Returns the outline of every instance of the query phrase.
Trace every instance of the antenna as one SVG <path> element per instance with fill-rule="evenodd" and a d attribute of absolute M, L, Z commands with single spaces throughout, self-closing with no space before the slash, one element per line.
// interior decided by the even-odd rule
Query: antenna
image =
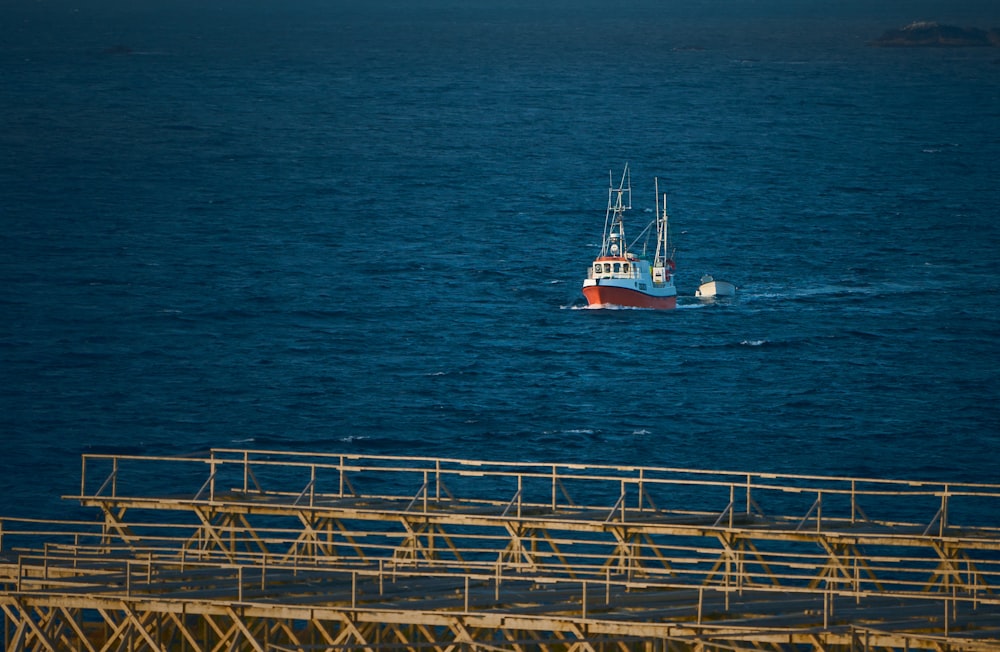
<path fill-rule="evenodd" d="M 658 177 L 654 177 L 654 182 L 655 200 L 656 204 L 655 205 L 655 215 L 659 216 L 659 202 L 658 181 Z"/>

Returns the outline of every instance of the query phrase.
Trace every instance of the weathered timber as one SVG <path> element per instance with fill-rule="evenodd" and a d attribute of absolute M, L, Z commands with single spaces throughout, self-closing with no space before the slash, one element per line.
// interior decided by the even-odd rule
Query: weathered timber
<path fill-rule="evenodd" d="M 95 510 L 95 522 L 0 519 L 0 609 L 6 650 L 336 650 L 347 649 L 658 650 L 984 650 L 1000 648 L 1000 508 L 1000 485 L 947 483 L 639 467 L 564 465 L 414 457 L 335 455 L 221 449 L 200 457 L 84 455 L 79 495 L 67 497 Z"/>

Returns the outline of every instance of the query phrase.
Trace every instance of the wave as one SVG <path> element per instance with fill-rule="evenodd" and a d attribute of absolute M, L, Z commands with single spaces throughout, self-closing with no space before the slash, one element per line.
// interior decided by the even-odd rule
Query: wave
<path fill-rule="evenodd" d="M 359 442 L 372 439 L 372 437 L 368 435 L 349 435 L 339 439 L 340 442 L 346 443 L 350 443 Z"/>
<path fill-rule="evenodd" d="M 675 83 L 656 85 L 626 69 L 624 82 L 651 100 L 636 105 L 635 124 L 658 125 L 673 146 L 667 155 L 636 129 L 623 134 L 621 154 L 650 169 L 635 177 L 635 216 L 652 204 L 652 176 L 667 186 L 680 267 L 677 312 L 621 308 L 591 314 L 578 288 L 602 234 L 607 164 L 586 155 L 595 131 L 616 123 L 615 105 L 596 101 L 605 85 L 609 49 L 552 48 L 548 38 L 516 57 L 542 56 L 534 85 L 486 75 L 474 66 L 444 66 L 417 31 L 392 32 L 392 48 L 360 48 L 364 65 L 328 84 L 298 83 L 295 103 L 272 88 L 275 76 L 330 44 L 318 30 L 305 28 L 288 57 L 269 61 L 254 44 L 236 48 L 208 72 L 194 65 L 151 81 L 123 57 L 93 93 L 85 77 L 61 74 L 76 57 L 72 48 L 30 48 L 36 64 L 9 70 L 14 100 L 0 105 L 12 132 L 4 168 L 4 326 L 0 342 L 0 424 L 14 453 L 0 461 L 0 476 L 25 489 L 9 494 L 8 507 L 27 510 L 39 464 L 75 467 L 79 451 L 184 453 L 218 447 L 533 458 L 549 461 L 777 465 L 811 470 L 870 461 L 883 433 L 898 433 L 899 469 L 964 429 L 973 432 L 953 466 L 970 477 L 994 476 L 998 347 L 995 164 L 999 143 L 979 110 L 993 90 L 981 82 L 996 56 L 970 51 L 961 66 L 932 58 L 902 80 L 895 61 L 876 61 L 852 42 L 842 50 L 811 50 L 824 75 L 799 75 L 801 51 L 781 45 L 704 43 L 709 53 L 670 61 Z M 741 287 L 731 304 L 699 302 L 693 294 L 701 269 L 732 277 Z M 135 120 L 107 120 L 146 95 L 167 106 L 212 106 L 210 113 L 147 110 Z M 841 90 L 858 86 L 884 110 L 862 115 Z M 796 444 L 806 438 L 844 454 L 832 457 Z M 258 119 L 289 109 L 300 113 L 276 126 Z M 501 44 L 454 31 L 454 44 Z M 523 111 L 482 112 L 512 98 Z M 658 111 L 669 101 L 679 119 L 666 124 Z M 419 155 L 401 165 L 400 142 Z M 763 63 L 738 68 L 731 56 Z M 804 387 L 841 394 L 799 395 Z M 78 98 L 93 100 L 81 117 Z M 353 40 L 342 53 L 353 64 Z M 803 82 L 814 92 L 803 105 Z"/>

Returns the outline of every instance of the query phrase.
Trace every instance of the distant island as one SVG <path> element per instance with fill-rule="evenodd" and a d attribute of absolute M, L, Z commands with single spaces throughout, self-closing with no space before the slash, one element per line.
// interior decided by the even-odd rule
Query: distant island
<path fill-rule="evenodd" d="M 941 24 L 936 22 L 918 21 L 899 29 L 888 30 L 879 38 L 871 41 L 870 45 L 885 47 L 1000 47 L 1000 29 L 996 28 L 988 30 L 973 28 L 966 28 Z"/>

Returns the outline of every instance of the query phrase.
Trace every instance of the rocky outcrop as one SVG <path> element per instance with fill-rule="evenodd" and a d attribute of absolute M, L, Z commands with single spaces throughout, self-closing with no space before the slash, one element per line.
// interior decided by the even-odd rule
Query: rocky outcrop
<path fill-rule="evenodd" d="M 966 28 L 932 22 L 921 21 L 912 23 L 900 29 L 887 30 L 881 37 L 872 41 L 870 45 L 885 47 L 978 47 L 987 46 L 1000 47 L 1000 29 L 995 28 L 988 30 L 973 28 Z"/>

